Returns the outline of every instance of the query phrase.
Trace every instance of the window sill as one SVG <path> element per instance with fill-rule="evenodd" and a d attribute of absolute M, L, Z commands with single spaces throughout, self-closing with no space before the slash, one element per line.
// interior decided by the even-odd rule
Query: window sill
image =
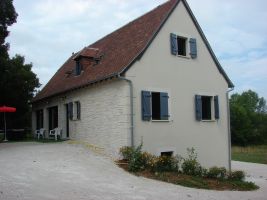
<path fill-rule="evenodd" d="M 190 57 L 189 56 L 177 55 L 177 57 L 188 59 L 190 59 Z"/>
<path fill-rule="evenodd" d="M 218 120 L 212 119 L 210 120 L 200 120 L 203 122 L 216 122 Z"/>
<path fill-rule="evenodd" d="M 150 120 L 153 122 L 170 122 L 170 120 Z"/>

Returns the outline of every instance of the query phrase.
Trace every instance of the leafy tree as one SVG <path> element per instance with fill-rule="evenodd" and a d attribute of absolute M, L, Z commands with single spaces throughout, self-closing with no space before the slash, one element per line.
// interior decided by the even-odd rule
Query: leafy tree
<path fill-rule="evenodd" d="M 13 5 L 13 0 L 1 0 L 0 3 L 0 58 L 8 58 L 7 49 L 8 51 L 9 44 L 6 44 L 5 42 L 5 38 L 8 36 L 9 32 L 7 29 L 9 25 L 10 26 L 16 22 L 17 16 L 18 16 Z M 2 64 L 1 62 L 0 64 Z"/>
<path fill-rule="evenodd" d="M 236 93 L 236 94 L 231 95 L 230 102 L 231 120 L 231 124 L 232 140 L 233 144 L 245 145 L 252 144 L 257 144 L 267 142 L 267 123 L 266 102 L 263 97 L 259 98 L 258 94 L 251 90 L 249 90 L 242 93 L 241 95 Z"/>
<path fill-rule="evenodd" d="M 17 113 L 7 114 L 7 124 L 9 128 L 21 128 L 25 127 L 30 126 L 30 105 L 29 103 L 32 98 L 36 88 L 40 86 L 39 81 L 36 75 L 31 71 L 32 67 L 32 64 L 25 64 L 25 60 L 23 56 L 17 55 L 13 58 L 9 58 L 8 51 L 9 44 L 5 43 L 5 40 L 9 33 L 8 28 L 11 25 L 16 22 L 17 14 L 13 5 L 13 0 L 0 0 L 0 106 L 5 105 L 12 106 L 17 108 Z M 1 114 L 1 118 L 0 125 L 3 127 L 2 119 L 3 115 Z"/>

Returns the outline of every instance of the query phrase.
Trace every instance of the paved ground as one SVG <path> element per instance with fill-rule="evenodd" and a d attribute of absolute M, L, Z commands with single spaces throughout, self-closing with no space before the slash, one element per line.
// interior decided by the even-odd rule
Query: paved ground
<path fill-rule="evenodd" d="M 141 200 L 145 199 L 150 200 L 182 200 L 186 199 L 191 200 L 195 199 L 200 200 L 212 200 L 210 199 L 223 200 L 239 199 L 254 200 L 267 199 L 267 165 L 233 162 L 233 168 L 244 170 L 251 176 L 247 178 L 256 182 L 261 188 L 254 192 L 212 191 L 188 188 L 171 184 L 165 183 L 131 175 L 119 168 L 109 159 L 93 152 L 83 146 L 65 143 L 53 143 L 47 144 L 26 142 L 24 143 L 0 143 L 0 200 L 14 200 L 18 199 L 23 200 L 79 200 L 84 199 L 89 200 L 118 199 L 125 200 L 132 199 Z"/>

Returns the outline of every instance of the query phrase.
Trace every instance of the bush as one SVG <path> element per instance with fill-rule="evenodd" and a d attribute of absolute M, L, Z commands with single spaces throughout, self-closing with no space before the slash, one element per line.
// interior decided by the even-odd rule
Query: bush
<path fill-rule="evenodd" d="M 197 160 L 197 153 L 195 153 L 195 149 L 193 148 L 187 148 L 188 158 L 184 159 L 184 160 L 181 167 L 182 167 L 182 171 L 184 174 L 198 176 L 202 176 L 202 170 L 203 170 L 200 164 Z"/>
<path fill-rule="evenodd" d="M 208 173 L 207 171 L 206 177 L 211 178 L 217 178 L 224 179 L 226 176 L 226 168 L 224 167 L 218 167 L 214 166 L 214 167 L 209 168 Z"/>
<path fill-rule="evenodd" d="M 133 147 L 125 146 L 123 147 L 121 147 L 120 150 L 120 154 L 122 155 L 123 159 L 127 160 L 131 160 L 130 159 L 132 156 L 134 149 Z"/>
<path fill-rule="evenodd" d="M 153 171 L 159 172 L 163 172 L 178 171 L 179 167 L 179 160 L 172 156 L 158 156 L 160 157 L 156 157 L 155 162 L 153 166 Z"/>
<path fill-rule="evenodd" d="M 133 149 L 132 153 L 130 155 L 128 167 L 128 170 L 134 172 L 140 171 L 145 169 L 146 164 L 144 159 L 142 151 L 141 152 L 142 146 L 142 142 L 138 147 L 134 148 Z"/>
<path fill-rule="evenodd" d="M 240 181 L 244 180 L 245 177 L 245 173 L 242 171 L 234 171 L 230 173 L 228 179 L 233 180 Z"/>

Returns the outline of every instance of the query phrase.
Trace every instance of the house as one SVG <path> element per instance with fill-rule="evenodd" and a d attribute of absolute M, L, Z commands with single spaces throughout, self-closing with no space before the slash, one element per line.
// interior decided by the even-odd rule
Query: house
<path fill-rule="evenodd" d="M 102 148 L 112 156 L 117 157 L 119 148 L 123 146 L 139 145 L 143 141 L 143 150 L 157 155 L 166 154 L 175 154 L 186 155 L 186 148 L 195 147 L 200 163 L 207 167 L 216 165 L 230 168 L 230 141 L 228 101 L 228 90 L 233 88 L 233 84 L 224 71 L 213 52 L 197 21 L 185 0 L 170 0 L 165 3 L 74 54 L 65 62 L 47 84 L 37 95 L 33 100 L 32 126 L 33 130 L 43 128 L 50 130 L 59 127 L 63 129 L 63 137 L 79 140 L 83 140 Z"/>

